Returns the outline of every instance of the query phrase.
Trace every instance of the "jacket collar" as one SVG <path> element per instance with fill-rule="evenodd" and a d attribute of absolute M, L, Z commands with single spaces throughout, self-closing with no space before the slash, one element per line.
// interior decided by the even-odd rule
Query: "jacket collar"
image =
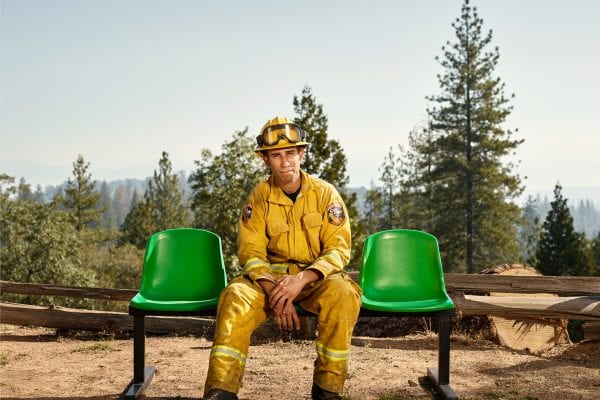
<path fill-rule="evenodd" d="M 280 187 L 276 184 L 273 176 L 269 177 L 270 192 L 267 201 L 278 204 L 289 205 L 293 205 L 293 203 L 289 197 L 284 193 Z M 298 199 L 306 195 L 307 192 L 313 190 L 314 188 L 313 184 L 309 176 L 305 171 L 301 169 L 300 172 L 302 181 L 301 183 L 300 194 L 298 195 Z"/>

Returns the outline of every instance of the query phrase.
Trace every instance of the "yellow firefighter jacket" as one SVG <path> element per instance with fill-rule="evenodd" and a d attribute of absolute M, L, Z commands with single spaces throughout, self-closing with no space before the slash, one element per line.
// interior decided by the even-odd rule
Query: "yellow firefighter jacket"
<path fill-rule="evenodd" d="M 351 236 L 349 220 L 345 204 L 336 189 L 330 184 L 301 170 L 302 182 L 300 192 L 294 202 L 278 187 L 272 177 L 258 184 L 250 195 L 242 211 L 239 223 L 238 254 L 240 264 L 244 269 L 243 275 L 252 280 L 265 279 L 275 282 L 274 273 L 287 274 L 289 263 L 297 264 L 300 268 L 316 269 L 323 277 L 341 271 L 350 259 Z"/>

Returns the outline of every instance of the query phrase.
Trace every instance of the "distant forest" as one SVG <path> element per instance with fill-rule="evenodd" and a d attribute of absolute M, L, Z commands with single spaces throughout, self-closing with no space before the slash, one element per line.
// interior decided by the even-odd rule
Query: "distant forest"
<path fill-rule="evenodd" d="M 144 194 L 148 187 L 148 182 L 153 178 L 149 177 L 145 179 L 128 179 L 108 181 L 96 181 L 96 187 L 101 195 L 100 207 L 105 209 L 102 216 L 102 227 L 110 229 L 119 229 L 123 223 L 127 215 L 135 204 L 142 199 Z M 594 238 L 600 231 L 600 205 L 589 199 L 567 199 L 576 232 L 585 233 L 587 238 Z M 536 197 L 530 197 L 531 204 L 535 215 L 540 221 L 544 220 L 551 208 L 549 197 L 537 195 Z M 42 189 L 38 187 L 36 194 L 44 203 L 49 203 L 59 191 L 63 190 L 67 182 L 57 185 L 49 185 Z M 189 202 L 192 191 L 188 181 L 188 177 L 185 171 L 178 171 L 179 188 L 184 195 L 184 202 Z M 349 193 L 356 193 L 358 209 L 363 216 L 366 211 L 365 202 L 367 190 L 364 186 L 356 188 L 348 188 Z M 522 209 L 525 204 L 518 204 Z"/>

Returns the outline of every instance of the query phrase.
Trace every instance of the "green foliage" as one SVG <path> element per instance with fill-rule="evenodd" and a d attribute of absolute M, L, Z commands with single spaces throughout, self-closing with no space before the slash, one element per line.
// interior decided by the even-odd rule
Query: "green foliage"
<path fill-rule="evenodd" d="M 57 209 L 51 205 L 46 205 L 33 200 L 11 199 L 10 194 L 17 193 L 17 188 L 11 186 L 12 178 L 5 176 L 0 177 L 3 186 L 8 185 L 7 189 L 3 187 L 0 196 L 0 258 L 2 265 L 0 272 L 0 279 L 19 282 L 55 284 L 75 286 L 94 286 L 94 272 L 82 265 L 79 255 L 83 240 L 72 224 L 72 216 L 68 213 Z M 47 297 L 42 298 L 30 296 L 21 301 L 37 304 L 46 304 L 55 300 Z M 63 305 L 82 304 L 86 301 L 63 299 L 59 299 Z"/>
<path fill-rule="evenodd" d="M 340 190 L 345 189 L 349 179 L 346 173 L 346 169 L 347 159 L 338 140 L 328 139 L 328 119 L 323 110 L 322 104 L 318 104 L 316 99 L 312 93 L 310 87 L 304 86 L 301 97 L 294 96 L 293 101 L 294 110 L 297 116 L 294 120 L 298 123 L 307 134 L 308 140 L 311 145 L 307 150 L 302 168 L 308 173 L 316 176 L 330 183 Z"/>
<path fill-rule="evenodd" d="M 518 257 L 515 221 L 519 220 L 519 208 L 509 200 L 522 192 L 520 178 L 512 173 L 513 165 L 502 160 L 514 151 L 522 141 L 511 139 L 512 132 L 501 127 L 512 108 L 504 94 L 504 85 L 493 73 L 499 57 L 498 48 L 485 52 L 492 39 L 491 30 L 486 34 L 481 33 L 483 21 L 467 0 L 463 5 L 461 15 L 452 25 L 455 30 L 456 42 L 443 47 L 443 57 L 437 58 L 444 71 L 438 76 L 441 94 L 427 98 L 434 103 L 428 113 L 431 119 L 432 136 L 430 141 L 418 150 L 429 157 L 431 167 L 429 175 L 423 182 L 427 182 L 432 190 L 429 196 L 435 215 L 433 219 L 433 232 L 438 236 L 446 268 L 455 271 L 466 270 L 469 274 L 492 263 L 510 262 Z"/>
<path fill-rule="evenodd" d="M 370 235 L 384 229 L 383 224 L 385 220 L 383 217 L 384 204 L 380 189 L 373 187 L 371 189 L 367 190 L 364 202 L 364 213 L 362 217 L 362 220 L 366 235 Z"/>
<path fill-rule="evenodd" d="M 398 207 L 397 201 L 399 196 L 397 194 L 400 189 L 402 173 L 400 166 L 402 161 L 401 157 L 394 154 L 391 147 L 383 162 L 380 168 L 381 175 L 380 179 L 383 185 L 380 191 L 381 201 L 383 208 L 383 222 L 380 227 L 383 229 L 391 229 L 397 226 L 396 218 L 395 218 L 398 213 L 397 207 Z M 399 146 L 400 152 L 403 149 Z"/>
<path fill-rule="evenodd" d="M 71 216 L 72 222 L 78 231 L 82 231 L 85 228 L 93 224 L 98 224 L 103 210 L 97 206 L 100 199 L 100 194 L 95 192 L 95 183 L 91 178 L 91 174 L 87 172 L 90 164 L 86 163 L 80 154 L 77 159 L 73 164 L 73 174 L 74 180 L 68 179 L 64 194 L 57 198 L 57 203 L 65 209 Z"/>
<path fill-rule="evenodd" d="M 536 265 L 535 255 L 538 247 L 538 243 L 541 233 L 541 228 L 540 219 L 537 212 L 537 206 L 536 201 L 533 197 L 529 196 L 526 201 L 526 203 L 522 210 L 522 224 L 518 231 L 521 256 L 521 260 L 526 263 L 532 265 Z"/>
<path fill-rule="evenodd" d="M 159 170 L 154 172 L 154 176 L 153 180 L 149 182 L 148 190 L 145 195 L 145 201 L 153 205 L 154 216 L 157 230 L 161 231 L 166 229 L 189 226 L 190 218 L 188 209 L 183 202 L 183 193 L 179 187 L 179 179 L 176 173 L 172 173 L 172 165 L 167 153 L 163 151 L 159 164 Z"/>
<path fill-rule="evenodd" d="M 301 97 L 294 96 L 293 104 L 296 115 L 294 119 L 306 133 L 310 145 L 306 153 L 302 167 L 309 174 L 317 176 L 336 187 L 343 199 L 349 214 L 352 236 L 352 252 L 349 269 L 355 269 L 359 267 L 361 251 L 360 246 L 364 239 L 364 232 L 357 205 L 357 197 L 355 193 L 349 193 L 347 189 L 349 178 L 346 172 L 347 158 L 339 141 L 328 137 L 328 118 L 323 109 L 323 105 L 318 103 L 309 86 L 304 86 Z"/>
<path fill-rule="evenodd" d="M 254 152 L 255 141 L 246 128 L 242 131 L 237 131 L 229 142 L 223 143 L 220 155 L 214 155 L 207 149 L 202 150 L 200 160 L 195 161 L 196 170 L 191 173 L 189 180 L 192 188 L 192 209 L 194 213 L 194 226 L 212 231 L 221 237 L 226 265 L 230 276 L 235 275 L 241 271 L 237 258 L 237 228 L 240 212 L 247 197 L 256 184 L 267 177 L 267 170 L 262 161 Z"/>
<path fill-rule="evenodd" d="M 100 227 L 104 229 L 113 230 L 117 228 L 116 215 L 114 210 L 110 192 L 107 182 L 103 181 L 100 188 L 100 198 L 98 203 L 97 208 L 102 212 L 100 220 Z"/>
<path fill-rule="evenodd" d="M 189 211 L 183 201 L 183 193 L 179 187 L 179 178 L 172 170 L 172 165 L 167 153 L 163 152 L 159 164 L 159 171 L 155 170 L 153 178 L 148 184 L 148 188 L 145 193 L 142 201 L 134 203 L 135 199 L 132 199 L 132 207 L 121 228 L 122 234 L 120 243 L 130 243 L 141 249 L 145 247 L 146 242 L 149 236 L 156 232 L 176 228 L 190 226 L 190 220 Z"/>
<path fill-rule="evenodd" d="M 554 191 L 554 199 L 551 203 L 551 208 L 542 226 L 542 230 L 536 255 L 536 268 L 545 275 L 559 276 L 566 275 L 587 275 L 591 273 L 591 261 L 586 246 L 585 235 L 575 232 L 571 215 L 567 203 L 567 199 L 563 198 L 560 184 L 556 184 Z"/>
<path fill-rule="evenodd" d="M 144 249 L 149 236 L 156 232 L 156 223 L 154 219 L 154 214 L 153 203 L 146 201 L 137 201 L 135 197 L 133 198 L 130 212 L 126 216 L 123 224 L 121 228 L 121 236 L 119 240 L 120 244 L 130 243 L 140 249 Z"/>

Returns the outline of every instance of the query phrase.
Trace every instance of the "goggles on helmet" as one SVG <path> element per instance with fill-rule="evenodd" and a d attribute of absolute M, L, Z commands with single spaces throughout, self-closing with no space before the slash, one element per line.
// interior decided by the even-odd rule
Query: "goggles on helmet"
<path fill-rule="evenodd" d="M 258 146 L 271 146 L 277 144 L 281 139 L 285 139 L 289 144 L 294 144 L 305 140 L 305 134 L 297 125 L 285 123 L 285 124 L 272 125 L 264 129 L 260 135 L 256 137 Z"/>

